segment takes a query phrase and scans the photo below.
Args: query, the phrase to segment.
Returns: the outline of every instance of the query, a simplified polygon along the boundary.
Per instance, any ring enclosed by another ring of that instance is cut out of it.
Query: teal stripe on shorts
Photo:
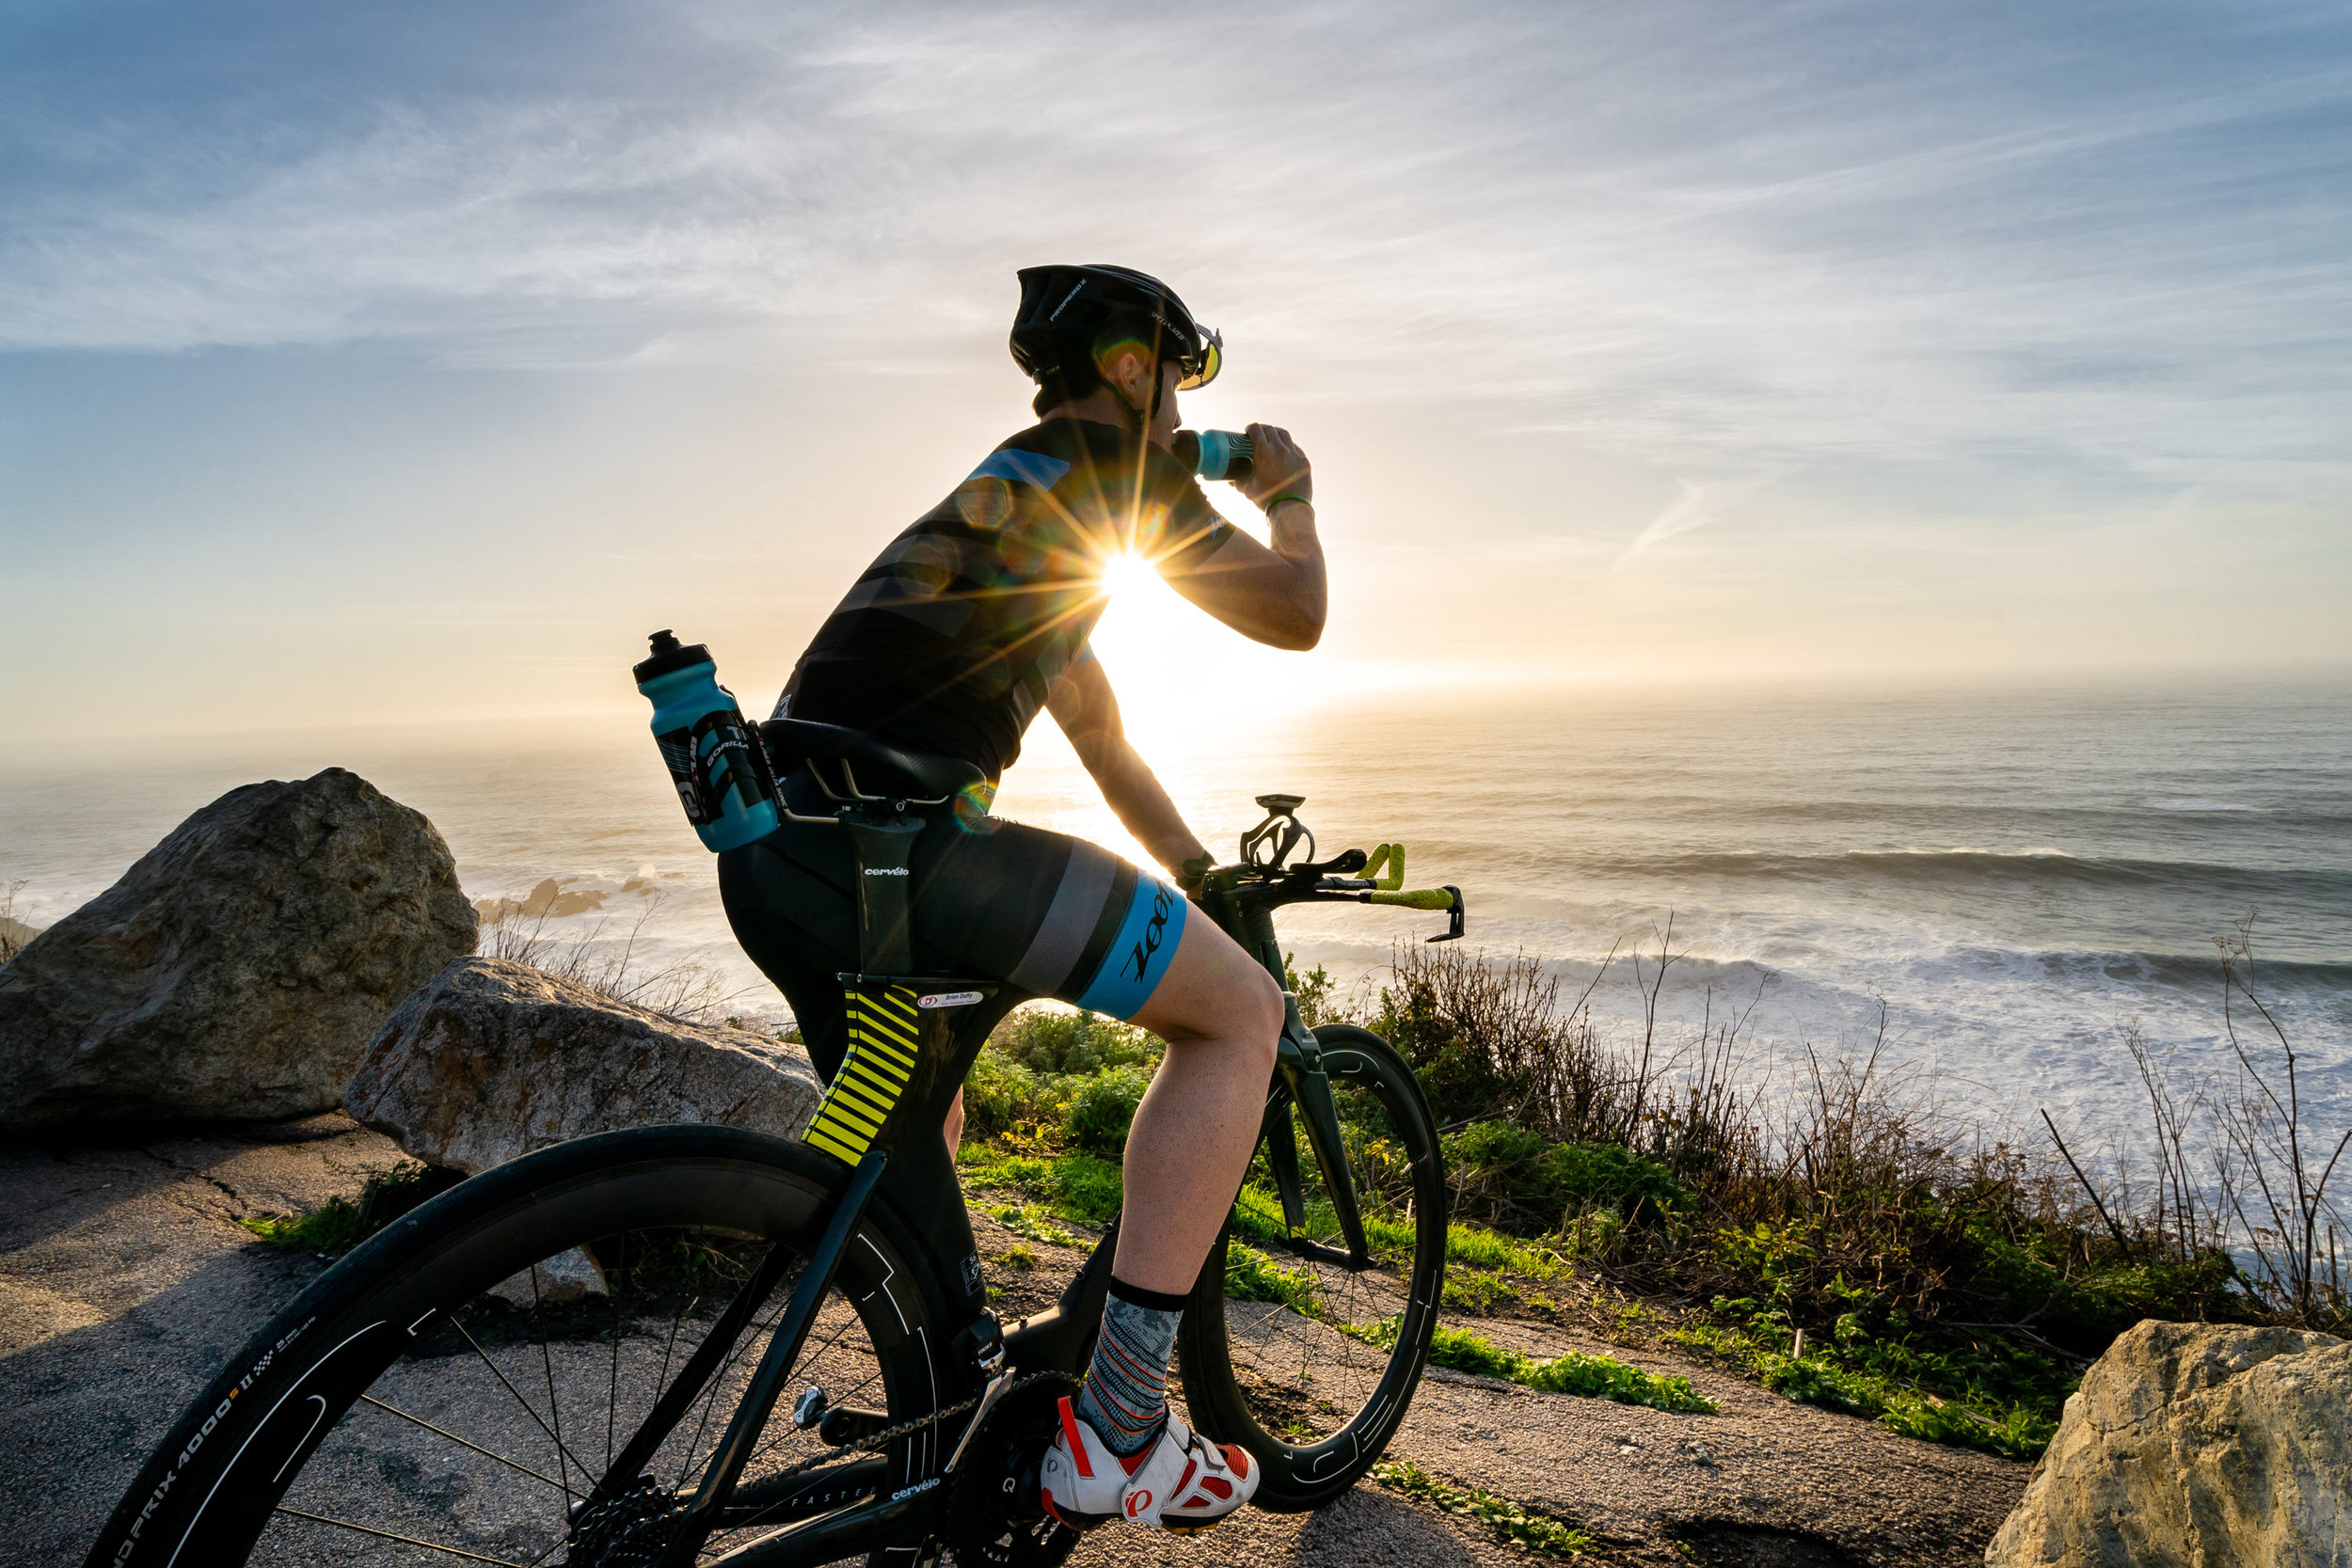
[[[1120,927],[1087,990],[1075,1000],[1078,1006],[1126,1022],[1143,1009],[1165,974],[1181,941],[1189,903],[1174,887],[1148,875],[1140,875]]]

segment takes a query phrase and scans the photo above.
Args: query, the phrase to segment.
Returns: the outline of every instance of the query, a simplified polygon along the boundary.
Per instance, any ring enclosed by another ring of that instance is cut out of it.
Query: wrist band
[[[1282,492],[1269,499],[1264,507],[1265,514],[1270,516],[1275,508],[1285,501],[1294,501],[1312,507],[1313,503],[1310,498],[1292,492]]]

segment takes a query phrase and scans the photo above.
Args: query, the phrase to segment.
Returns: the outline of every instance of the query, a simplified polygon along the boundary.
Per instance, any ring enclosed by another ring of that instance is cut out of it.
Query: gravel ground
[[[0,1564],[72,1564],[152,1444],[206,1378],[275,1308],[326,1265],[267,1248],[234,1223],[241,1215],[311,1209],[399,1160],[389,1142],[333,1115],[258,1132],[187,1133],[124,1148],[0,1149]],[[1483,1489],[1580,1526],[1601,1543],[1595,1562],[1961,1568],[1980,1561],[1984,1544],[2024,1489],[2028,1465],[1902,1439],[1869,1423],[1797,1405],[1704,1367],[1612,1347],[1543,1323],[1482,1322],[1480,1330],[1531,1354],[1597,1349],[1657,1370],[1683,1373],[1723,1408],[1718,1417],[1684,1416],[1534,1391],[1493,1380],[1433,1371],[1391,1452],[1446,1481]],[[1411,1564],[1418,1568],[1541,1560],[1486,1528],[1368,1484],[1311,1516],[1248,1513],[1208,1535],[1173,1539],[1107,1528],[1086,1539],[1073,1562],[1171,1565]],[[1007,1318],[1041,1304],[1076,1260],[1070,1250],[1033,1243],[1034,1272],[993,1267]],[[1000,1258],[1018,1239],[976,1217],[985,1256]]]

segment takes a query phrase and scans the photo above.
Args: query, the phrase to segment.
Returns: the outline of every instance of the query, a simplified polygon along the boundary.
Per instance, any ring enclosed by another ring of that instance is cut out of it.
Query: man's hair
[[[1151,316],[1138,312],[1118,312],[1105,320],[1090,334],[1070,334],[1057,340],[1057,364],[1038,374],[1039,388],[1032,401],[1032,411],[1041,417],[1056,406],[1078,401],[1106,384],[1098,365],[1124,343],[1134,343],[1149,357],[1157,356],[1160,327]]]

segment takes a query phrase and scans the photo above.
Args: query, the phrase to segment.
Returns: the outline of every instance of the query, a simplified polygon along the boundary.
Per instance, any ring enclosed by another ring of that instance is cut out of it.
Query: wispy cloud
[[[275,87],[134,95],[86,56],[7,125],[24,154],[0,249],[0,347],[138,350],[420,338],[469,360],[537,364],[766,353],[782,332],[801,363],[859,364],[999,352],[1011,268],[1046,255],[1118,255],[1174,274],[1258,372],[1295,395],[1450,400],[1648,463],[1755,471],[1796,463],[2023,461],[2177,483],[2183,461],[2305,463],[2332,453],[2352,404],[2352,132],[2345,110],[2352,33],[2320,10],[2240,25],[2202,8],[1906,17],[1845,4],[1463,12],[1432,5],[1201,11],[1187,36],[1252,40],[1195,59],[1157,19],[1009,6],[796,11],[706,3],[651,24],[617,8],[569,33],[488,36],[464,74],[421,60],[305,91],[306,73],[357,71],[327,23]]]
[[[1716,521],[1764,488],[1796,470],[1781,468],[1737,478],[1702,482],[1679,481],[1679,493],[1617,556],[1611,570],[1619,571],[1639,555],[1662,541],[1703,528]]]

